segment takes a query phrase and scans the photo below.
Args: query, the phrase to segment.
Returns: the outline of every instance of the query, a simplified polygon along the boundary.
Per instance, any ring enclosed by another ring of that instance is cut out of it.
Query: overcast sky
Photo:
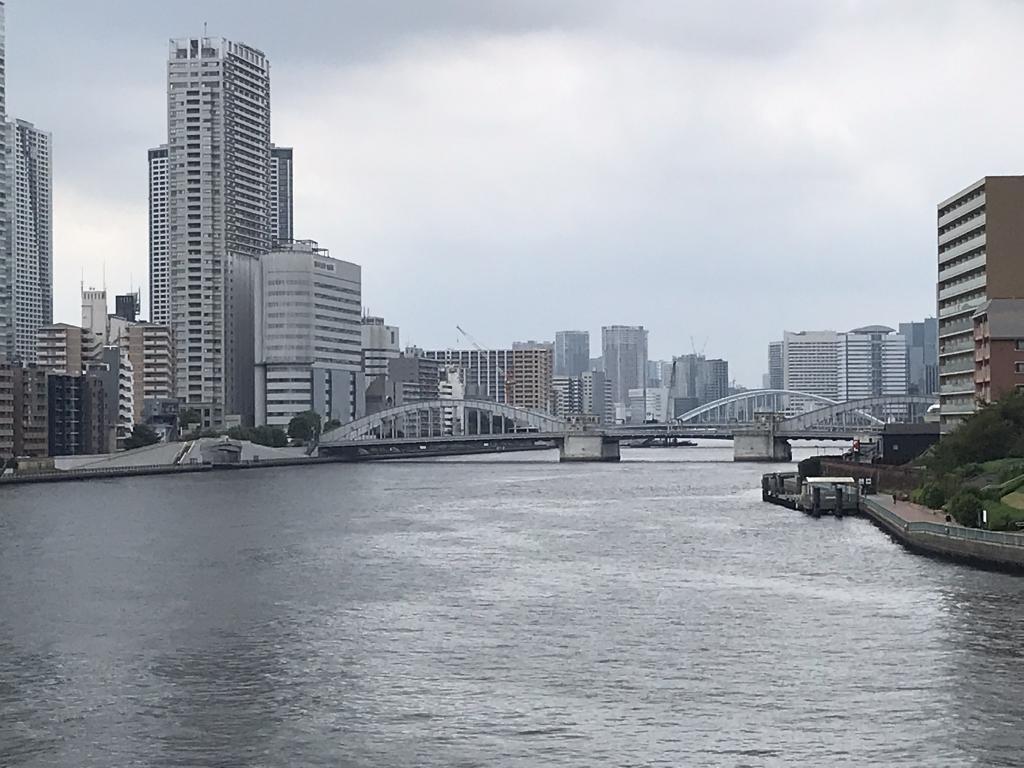
[[[166,140],[165,66],[168,38],[210,32],[264,49],[272,61],[273,139],[296,150],[296,232],[363,266],[364,305],[401,327],[403,343],[431,347],[461,346],[456,323],[488,346],[552,337],[557,329],[588,328],[598,356],[602,324],[645,324],[653,360],[697,349],[729,359],[739,384],[760,385],[768,342],[790,330],[892,325],[934,314],[935,204],[982,175],[1024,172],[1024,101],[1019,97],[1024,4],[1008,0],[904,1],[802,0],[687,2],[683,0],[393,0],[217,0],[7,0],[9,113],[52,131],[54,139],[56,320],[79,321],[78,280],[99,284],[104,267],[111,294],[147,278],[146,148]]]

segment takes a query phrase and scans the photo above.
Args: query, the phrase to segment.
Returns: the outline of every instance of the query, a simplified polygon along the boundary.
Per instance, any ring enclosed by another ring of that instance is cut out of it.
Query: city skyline
[[[685,353],[689,335],[710,336],[715,353],[730,360],[737,382],[756,387],[764,371],[763,348],[784,329],[831,327],[840,331],[876,322],[892,325],[933,315],[934,296],[920,275],[933,273],[934,234],[929,215],[938,199],[978,177],[977,169],[1011,172],[1024,165],[1024,154],[1009,139],[1021,115],[1009,112],[990,142],[934,163],[935,146],[910,141],[911,128],[892,128],[888,145],[865,124],[887,112],[888,90],[854,112],[832,103],[821,79],[808,83],[804,95],[778,86],[786,52],[839,78],[846,72],[824,43],[851,45],[843,21],[873,29],[910,27],[916,20],[901,10],[841,11],[797,3],[760,31],[735,32],[753,36],[773,102],[760,102],[752,85],[762,81],[730,43],[721,13],[663,9],[665,41],[624,21],[615,4],[595,4],[596,9],[467,10],[464,15],[405,18],[395,30],[367,10],[354,29],[338,30],[331,9],[310,2],[276,26],[230,1],[210,10],[188,3],[157,10],[101,2],[90,11],[68,9],[80,39],[49,38],[45,8],[10,2],[10,66],[21,74],[9,90],[13,113],[30,115],[55,134],[56,320],[75,321],[77,281],[98,284],[105,263],[111,292],[146,283],[146,167],[138,158],[159,137],[165,42],[175,34],[198,34],[206,18],[211,32],[258,46],[275,62],[275,142],[296,148],[297,235],[329,243],[334,253],[367,266],[366,303],[404,329],[407,341],[426,347],[448,346],[455,338],[454,325],[463,321],[490,346],[506,346],[517,338],[551,337],[559,328],[585,328],[594,339],[604,324],[642,324],[651,330],[651,359]],[[564,88],[583,99],[583,116],[604,119],[610,107],[595,86],[609,71],[587,46],[605,46],[632,76],[618,75],[607,84],[613,95],[676,74],[683,86],[660,115],[643,102],[629,104],[651,119],[656,158],[620,144],[622,123],[614,120],[598,138],[603,154],[621,152],[628,184],[610,184],[619,166],[584,172],[584,158],[570,157],[555,164],[567,181],[551,186],[539,168],[546,132],[570,142],[586,130],[559,108],[538,128],[523,123],[523,112],[558,95],[520,60],[531,49],[569,79]],[[687,20],[720,35],[712,51],[724,66],[718,81],[767,131],[760,140],[728,131],[714,149],[735,148],[739,157],[715,173],[710,150],[668,161],[667,139],[687,144],[734,115],[692,76],[697,42],[678,31]],[[79,73],[53,69],[55,44],[96,45],[104,8],[124,15],[124,47],[116,65],[126,99],[94,126],[68,120],[74,106],[114,76],[113,64],[86,57],[88,85]],[[740,256],[750,252],[744,233],[774,226],[773,243],[759,243],[760,263],[785,265],[813,287],[810,300],[798,307],[774,305],[758,288],[769,273],[737,268]],[[486,277],[516,285],[521,271],[542,270],[550,279],[534,285],[531,301],[498,314],[470,287]],[[980,3],[970,23],[991,33],[988,46],[970,66],[989,66],[1011,52],[1007,34],[1020,10]],[[322,15],[325,23],[315,34],[341,34],[341,52],[311,71],[308,43],[293,43],[295,26]],[[928,37],[909,35],[924,62],[937,59],[962,16],[937,13]],[[783,207],[744,184],[730,187],[742,159],[761,190],[786,165],[791,194]],[[514,87],[513,105],[490,95],[453,57],[455,51]],[[499,133],[516,135],[514,144],[497,146],[464,105],[444,99],[440,84],[481,98],[467,98]],[[724,233],[693,218],[727,199],[742,225]],[[958,82],[923,90],[919,119],[928,123]],[[671,174],[649,206],[647,173],[671,161],[699,172]],[[711,301],[713,284],[773,322],[738,324],[733,301]],[[634,275],[660,269],[639,295],[617,290],[627,257]],[[923,69],[899,62],[890,76],[906,88],[925,83]],[[816,267],[822,258],[858,267],[841,285]],[[425,113],[427,130],[411,139],[402,129],[413,109]],[[944,122],[944,143],[966,136],[972,124]],[[821,177],[805,172],[809,152],[827,154]],[[834,106],[832,121],[814,128],[815,103]],[[510,153],[521,168],[511,170],[488,158]],[[883,283],[906,286],[902,309]],[[664,54],[634,72],[639,51]],[[680,117],[688,105],[697,105],[693,130]],[[453,52],[436,43],[442,32],[454,36]],[[849,160],[876,156],[875,160],[856,172]],[[562,285],[574,285],[580,297],[566,302]],[[311,120],[308,105],[314,96],[323,115]],[[478,200],[488,201],[492,213],[478,217]],[[624,213],[642,207],[641,217],[626,223]],[[624,186],[638,191],[637,199],[622,196]],[[409,105],[394,97],[411,88]],[[568,44],[558,49],[555,24]],[[872,249],[854,245],[870,235]]]

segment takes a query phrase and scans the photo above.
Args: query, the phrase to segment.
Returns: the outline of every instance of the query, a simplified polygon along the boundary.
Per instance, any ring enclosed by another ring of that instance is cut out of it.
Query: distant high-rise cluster
[[[878,325],[858,328],[842,334],[833,330],[785,332],[783,340],[769,344],[768,354],[769,372],[766,378],[770,389],[788,391],[786,410],[790,415],[820,407],[823,402],[836,402],[905,395],[909,393],[910,356],[907,337],[890,327]],[[936,348],[931,350],[923,338],[915,356],[924,368],[937,352]],[[904,414],[905,406],[886,407],[878,415],[899,417]],[[900,328],[909,327],[913,324],[905,324]]]

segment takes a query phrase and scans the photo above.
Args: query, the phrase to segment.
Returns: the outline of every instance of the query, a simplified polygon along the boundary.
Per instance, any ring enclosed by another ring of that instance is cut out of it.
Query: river
[[[1016,766],[1022,760],[1023,580],[913,556],[863,519],[815,520],[759,501],[760,466],[732,464],[730,447],[709,445],[694,449],[626,450],[621,465],[560,465],[547,454],[480,460],[301,468],[0,488],[0,766],[815,766]]]

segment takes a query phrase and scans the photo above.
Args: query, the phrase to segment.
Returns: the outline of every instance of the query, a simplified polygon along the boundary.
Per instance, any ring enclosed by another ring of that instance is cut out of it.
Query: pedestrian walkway
[[[870,495],[871,500],[888,510],[908,523],[915,522],[928,522],[949,525],[958,525],[954,522],[946,522],[946,513],[940,510],[936,511],[923,506],[909,502],[895,500],[893,496],[885,494]]]

